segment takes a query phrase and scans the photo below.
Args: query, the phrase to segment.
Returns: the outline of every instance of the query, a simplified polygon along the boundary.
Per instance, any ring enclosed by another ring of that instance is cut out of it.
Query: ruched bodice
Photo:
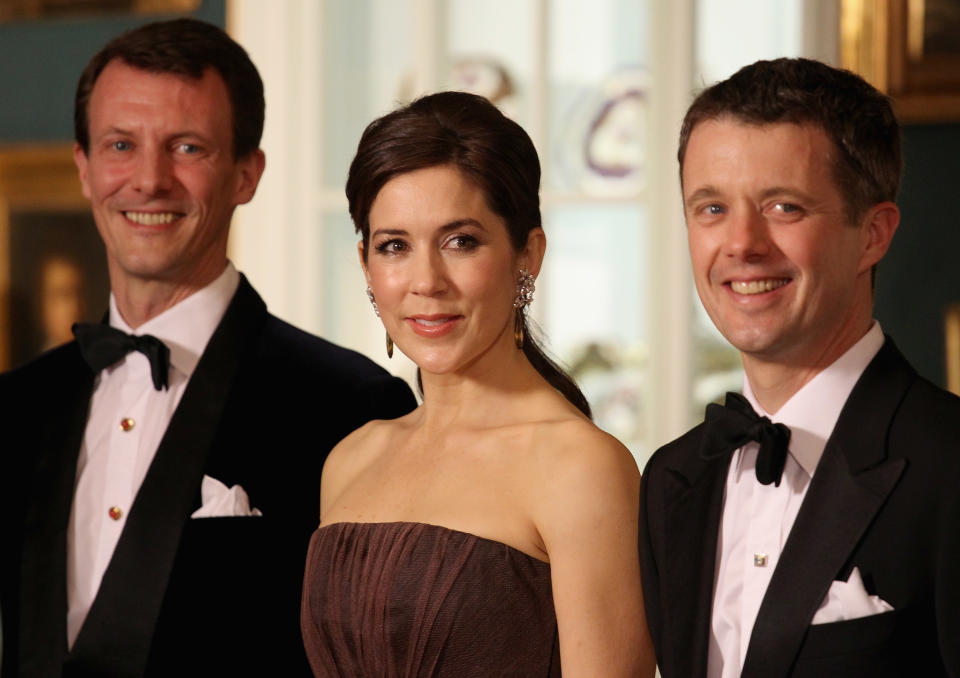
[[[312,537],[307,560],[301,620],[307,654],[316,675],[371,678],[470,677],[514,676],[525,678],[561,676],[549,565],[502,543],[435,525],[400,523],[338,523],[319,528]]]

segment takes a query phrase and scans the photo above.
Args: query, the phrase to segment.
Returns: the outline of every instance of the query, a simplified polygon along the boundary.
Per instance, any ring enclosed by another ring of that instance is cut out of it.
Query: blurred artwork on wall
[[[106,309],[109,287],[104,250],[87,203],[81,193],[69,146],[39,146],[0,150],[0,370],[20,365],[44,351],[71,340],[71,324],[81,321],[95,321],[102,317]]]
[[[960,303],[954,303],[947,306],[944,317],[945,360],[947,389],[960,396]]]
[[[960,0],[842,0],[841,25],[841,65],[860,74],[879,89],[892,97],[898,118],[904,123],[935,123],[960,121]]]
[[[101,16],[113,14],[140,14],[193,12],[200,6],[202,0],[1,0],[0,5],[0,22],[26,20],[72,18],[78,17]]]

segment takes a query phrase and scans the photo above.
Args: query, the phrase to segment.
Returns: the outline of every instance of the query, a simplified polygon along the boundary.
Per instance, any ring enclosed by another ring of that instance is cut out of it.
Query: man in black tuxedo
[[[896,198],[901,168],[899,129],[887,99],[856,75],[801,58],[757,62],[699,94],[687,113],[680,136],[679,160],[693,274],[700,299],[716,327],[741,353],[745,374],[743,397],[728,393],[726,406],[709,405],[705,422],[656,452],[643,475],[640,511],[640,549],[647,614],[663,677],[960,676],[960,491],[960,400],[919,377],[872,317],[873,275],[899,224]]]
[[[112,290],[108,325],[76,327],[76,340],[1,378],[4,435],[2,592],[5,678],[58,676],[309,675],[299,631],[300,594],[307,543],[318,521],[320,471],[327,452],[343,437],[369,419],[399,416],[416,406],[408,387],[363,357],[307,334],[270,315],[260,297],[227,259],[227,236],[234,207],[252,199],[265,164],[259,145],[264,113],[262,82],[245,51],[217,27],[185,18],[141,27],[110,42],[88,65],[77,88],[75,160],[106,249]]]

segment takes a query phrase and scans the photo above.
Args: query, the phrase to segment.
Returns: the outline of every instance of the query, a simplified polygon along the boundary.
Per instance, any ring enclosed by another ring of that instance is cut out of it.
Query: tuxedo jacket
[[[920,378],[888,338],[849,396],[817,467],[758,612],[744,660],[743,678],[811,677],[960,676],[960,399]],[[657,451],[646,467],[641,486],[639,545],[647,616],[663,678],[706,676],[719,529],[730,456],[705,461],[698,456],[703,424]],[[889,602],[894,611],[857,619],[811,626],[812,618],[835,580],[845,581],[853,567],[858,567],[868,593]]]
[[[410,389],[366,358],[301,331],[268,314],[265,304],[243,277],[240,285],[193,373],[135,499],[96,598],[70,652],[66,645],[66,540],[78,459],[95,377],[82,358],[75,342],[51,351],[25,367],[0,376],[4,446],[2,451],[3,527],[2,583],[4,678],[70,676],[310,676],[299,631],[300,596],[307,545],[319,518],[319,478],[327,452],[341,439],[369,419],[398,417],[416,406]],[[229,486],[240,484],[263,517],[190,518],[200,504],[200,484],[205,473]]]

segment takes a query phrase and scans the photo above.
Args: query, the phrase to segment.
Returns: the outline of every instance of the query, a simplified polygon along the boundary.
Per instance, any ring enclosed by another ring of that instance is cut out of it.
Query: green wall
[[[65,19],[39,21],[31,20],[0,23],[0,143],[15,143],[37,141],[71,141],[73,137],[72,121],[73,99],[76,83],[83,68],[96,51],[119,33],[149,21],[172,18],[172,15],[146,15],[118,14],[103,18]],[[193,16],[221,26],[225,25],[225,0],[205,0]]]
[[[960,301],[960,210],[957,205],[960,194],[960,124],[909,126],[904,128],[904,148],[905,168],[900,197],[901,223],[890,251],[879,267],[876,291],[876,317],[921,374],[941,385],[945,384],[943,328],[943,310],[947,303]]]

